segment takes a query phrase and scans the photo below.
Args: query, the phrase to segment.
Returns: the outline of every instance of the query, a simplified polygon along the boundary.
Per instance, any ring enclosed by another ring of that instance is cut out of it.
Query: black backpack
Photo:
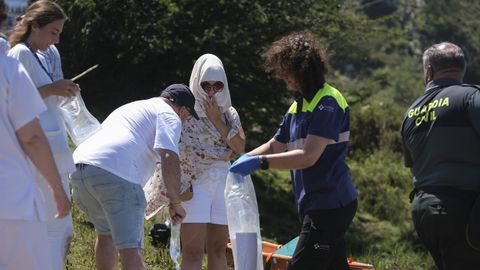
[[[158,247],[169,247],[171,229],[166,225],[161,223],[158,223],[153,225],[148,234],[151,239],[152,243],[153,246]]]

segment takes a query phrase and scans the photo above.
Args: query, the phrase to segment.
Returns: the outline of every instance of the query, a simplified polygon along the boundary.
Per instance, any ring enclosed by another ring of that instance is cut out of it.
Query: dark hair
[[[7,10],[6,6],[4,2],[4,0],[0,0],[0,23],[2,23],[5,19],[6,21],[7,15]]]
[[[325,82],[325,74],[327,74],[329,67],[328,63],[329,57],[326,50],[312,33],[308,30],[295,32],[281,38],[273,43],[263,54],[265,61],[265,69],[269,72],[273,72],[277,78],[284,80],[289,76],[293,79],[305,98],[309,99],[313,97],[317,90],[321,88]]]
[[[433,69],[435,71],[439,71],[447,69],[459,69],[464,73],[466,64],[464,53],[460,47],[452,43],[448,42],[444,42],[433,45],[424,52],[423,56],[423,60],[424,70],[426,70],[429,64]]]
[[[44,27],[44,26],[57,20],[67,20],[67,16],[61,7],[57,4],[51,1],[47,0],[39,0],[30,5],[23,16],[17,18],[17,23],[11,33],[9,38],[9,42],[12,47],[21,42],[25,41],[29,37],[31,32],[32,24],[35,23],[40,27]]]

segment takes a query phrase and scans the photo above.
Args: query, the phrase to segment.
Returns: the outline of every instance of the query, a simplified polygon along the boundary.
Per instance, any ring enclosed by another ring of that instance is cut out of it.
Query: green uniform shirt
[[[441,79],[430,82],[427,86],[425,93],[412,104],[405,114],[401,130],[404,148],[405,160],[405,165],[412,168],[415,187],[419,188],[427,186],[446,186],[460,189],[480,191],[480,92],[475,85],[466,85],[451,79]]]

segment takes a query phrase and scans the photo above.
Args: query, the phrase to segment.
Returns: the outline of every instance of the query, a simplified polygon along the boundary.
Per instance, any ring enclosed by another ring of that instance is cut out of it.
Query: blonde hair
[[[19,43],[23,42],[30,36],[33,22],[35,23],[40,27],[44,27],[44,26],[57,20],[65,20],[68,18],[62,8],[57,4],[49,0],[40,0],[35,2],[28,7],[24,15],[17,18],[17,23],[10,34],[9,39],[10,46],[12,47]]]

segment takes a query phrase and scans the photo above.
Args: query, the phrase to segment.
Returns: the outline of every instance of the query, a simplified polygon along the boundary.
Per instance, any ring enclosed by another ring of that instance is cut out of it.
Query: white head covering
[[[207,93],[201,88],[200,83],[204,81],[219,81],[223,82],[224,86],[223,90],[220,92],[215,94],[214,98],[222,113],[226,112],[231,106],[231,101],[227,79],[223,65],[220,59],[216,56],[212,54],[203,54],[195,63],[191,75],[189,85],[196,99],[195,109],[199,117],[207,117],[203,109],[202,105],[208,98]]]

